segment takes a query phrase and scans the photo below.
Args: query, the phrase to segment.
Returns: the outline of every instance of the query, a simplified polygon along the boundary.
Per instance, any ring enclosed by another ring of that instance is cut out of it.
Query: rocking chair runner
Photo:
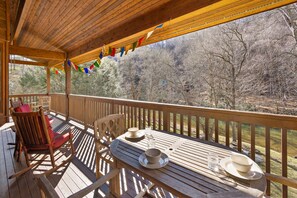
[[[44,156],[41,160],[37,162],[32,164],[30,163],[29,154],[50,154],[51,163],[53,168],[45,172],[46,175],[50,174],[62,166],[63,166],[71,160],[75,154],[75,150],[73,144],[72,138],[71,127],[69,132],[63,135],[60,135],[53,132],[51,128],[48,124],[44,115],[42,108],[37,112],[14,112],[11,108],[11,115],[15,124],[18,137],[19,137],[21,149],[24,153],[26,163],[28,167],[20,171],[9,177],[10,178],[16,177],[21,175],[32,169],[34,167],[40,164],[44,160],[46,156]],[[67,143],[69,141],[71,149],[71,153],[70,157],[59,165],[55,165],[54,152],[62,146]]]

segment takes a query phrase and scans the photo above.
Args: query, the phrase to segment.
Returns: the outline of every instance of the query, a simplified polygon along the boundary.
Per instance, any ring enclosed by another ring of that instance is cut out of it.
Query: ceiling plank
[[[57,52],[45,50],[31,48],[15,46],[10,46],[9,49],[9,54],[19,55],[28,57],[41,59],[52,60],[65,60],[66,56],[65,57],[65,53],[61,52]]]
[[[21,0],[20,3],[20,5],[17,16],[16,27],[14,29],[14,35],[10,38],[14,41],[17,40],[18,37],[24,24],[26,18],[29,12],[29,9],[31,5],[32,1],[33,0]]]
[[[64,63],[64,61],[59,60],[61,61],[54,60],[52,60],[48,62],[48,67],[58,67],[56,68],[60,67],[64,67],[62,66]]]
[[[39,62],[35,62],[29,61],[19,60],[11,59],[10,58],[9,63],[16,64],[30,65],[37,66],[47,66],[46,64]]]
[[[296,2],[296,0],[284,0],[280,1],[264,0],[266,1],[259,0],[251,1],[245,0],[245,2],[236,0],[225,0],[204,8],[200,9],[164,23],[163,29],[158,29],[149,40],[145,40],[142,45],[142,46],[185,34],[206,28],[216,25],[261,12],[279,7],[291,3]],[[93,41],[95,43],[100,40],[94,40],[85,46],[81,46],[81,47],[69,53],[69,55],[72,61],[78,64],[92,60],[96,59],[101,50],[100,47],[94,49],[90,48],[90,51],[85,50],[86,47],[91,47]],[[122,46],[127,46],[128,42],[130,38],[135,39],[139,38],[144,34],[150,31],[152,29],[148,29],[143,31],[122,39],[110,43],[106,42],[109,46],[118,48]],[[111,32],[115,32],[114,30]]]
[[[69,58],[72,58],[82,54],[84,54],[102,46],[124,38],[147,29],[152,28],[160,24],[170,20],[181,16],[187,14],[196,10],[215,3],[220,0],[207,0],[203,1],[191,0],[186,1],[170,1],[151,11],[143,15],[141,15],[120,25],[113,29],[108,34],[100,35],[96,38],[75,50],[69,52]]]

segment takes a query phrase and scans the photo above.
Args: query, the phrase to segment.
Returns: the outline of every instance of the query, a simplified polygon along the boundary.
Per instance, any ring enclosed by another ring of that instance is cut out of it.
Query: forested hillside
[[[140,100],[221,108],[291,114],[297,114],[297,52],[296,48],[297,40],[297,6],[293,4],[282,8],[253,16],[165,41],[148,46],[138,48],[133,52],[129,51],[128,55],[121,57],[105,57],[102,62],[101,67],[88,75],[72,70],[72,94],[79,94],[126,98]],[[21,68],[17,64],[16,69],[11,69],[11,93],[33,93],[45,91],[45,75],[44,68],[25,69],[21,73]],[[64,74],[57,75],[53,73],[51,77],[52,92],[64,92]]]

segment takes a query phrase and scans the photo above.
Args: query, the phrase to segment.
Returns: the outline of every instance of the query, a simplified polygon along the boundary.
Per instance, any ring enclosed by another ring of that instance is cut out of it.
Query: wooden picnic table
[[[151,131],[156,141],[156,147],[169,156],[169,162],[165,167],[158,169],[148,169],[139,164],[138,158],[147,148],[147,139],[143,138],[136,142],[126,139],[124,134],[120,136],[111,143],[111,152],[115,160],[116,167],[129,169],[148,179],[156,185],[161,187],[179,197],[259,197],[263,196],[266,189],[266,179],[264,175],[258,180],[250,181],[237,179],[227,174],[223,170],[217,171],[211,171],[208,167],[208,162],[207,157],[209,152],[216,153],[220,159],[230,156],[233,150],[222,145],[193,138],[165,132]],[[112,180],[111,192],[116,195],[119,195],[119,176]]]

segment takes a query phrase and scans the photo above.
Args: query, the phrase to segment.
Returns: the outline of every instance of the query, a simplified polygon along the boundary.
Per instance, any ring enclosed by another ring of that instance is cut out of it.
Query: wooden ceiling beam
[[[52,60],[48,62],[48,67],[62,67],[62,66],[64,63],[64,61],[58,60],[60,61],[54,60]]]
[[[16,64],[30,65],[37,66],[46,66],[48,65],[40,62],[35,62],[29,61],[19,60],[11,59],[10,58],[9,63]]]
[[[12,37],[11,36],[11,41],[16,41],[19,35],[24,24],[26,18],[29,12],[29,9],[31,5],[32,1],[33,0],[20,0],[20,4],[18,10],[16,22],[16,26],[14,28],[14,33]]]
[[[158,25],[165,22],[170,20],[192,12],[199,9],[213,4],[220,1],[218,0],[206,0],[202,1],[194,0],[188,0],[186,1],[170,1],[155,9],[138,17],[125,22],[110,30],[109,33],[105,33],[101,35],[89,42],[75,50],[69,52],[69,58],[73,58],[78,56],[82,56],[92,52],[94,50],[101,47],[105,44],[109,44],[113,42],[151,28],[152,29]]]
[[[41,59],[52,60],[65,60],[66,56],[65,57],[65,53],[61,52],[57,52],[45,50],[30,48],[15,46],[10,46],[9,49],[9,54],[19,55],[28,57]]]

